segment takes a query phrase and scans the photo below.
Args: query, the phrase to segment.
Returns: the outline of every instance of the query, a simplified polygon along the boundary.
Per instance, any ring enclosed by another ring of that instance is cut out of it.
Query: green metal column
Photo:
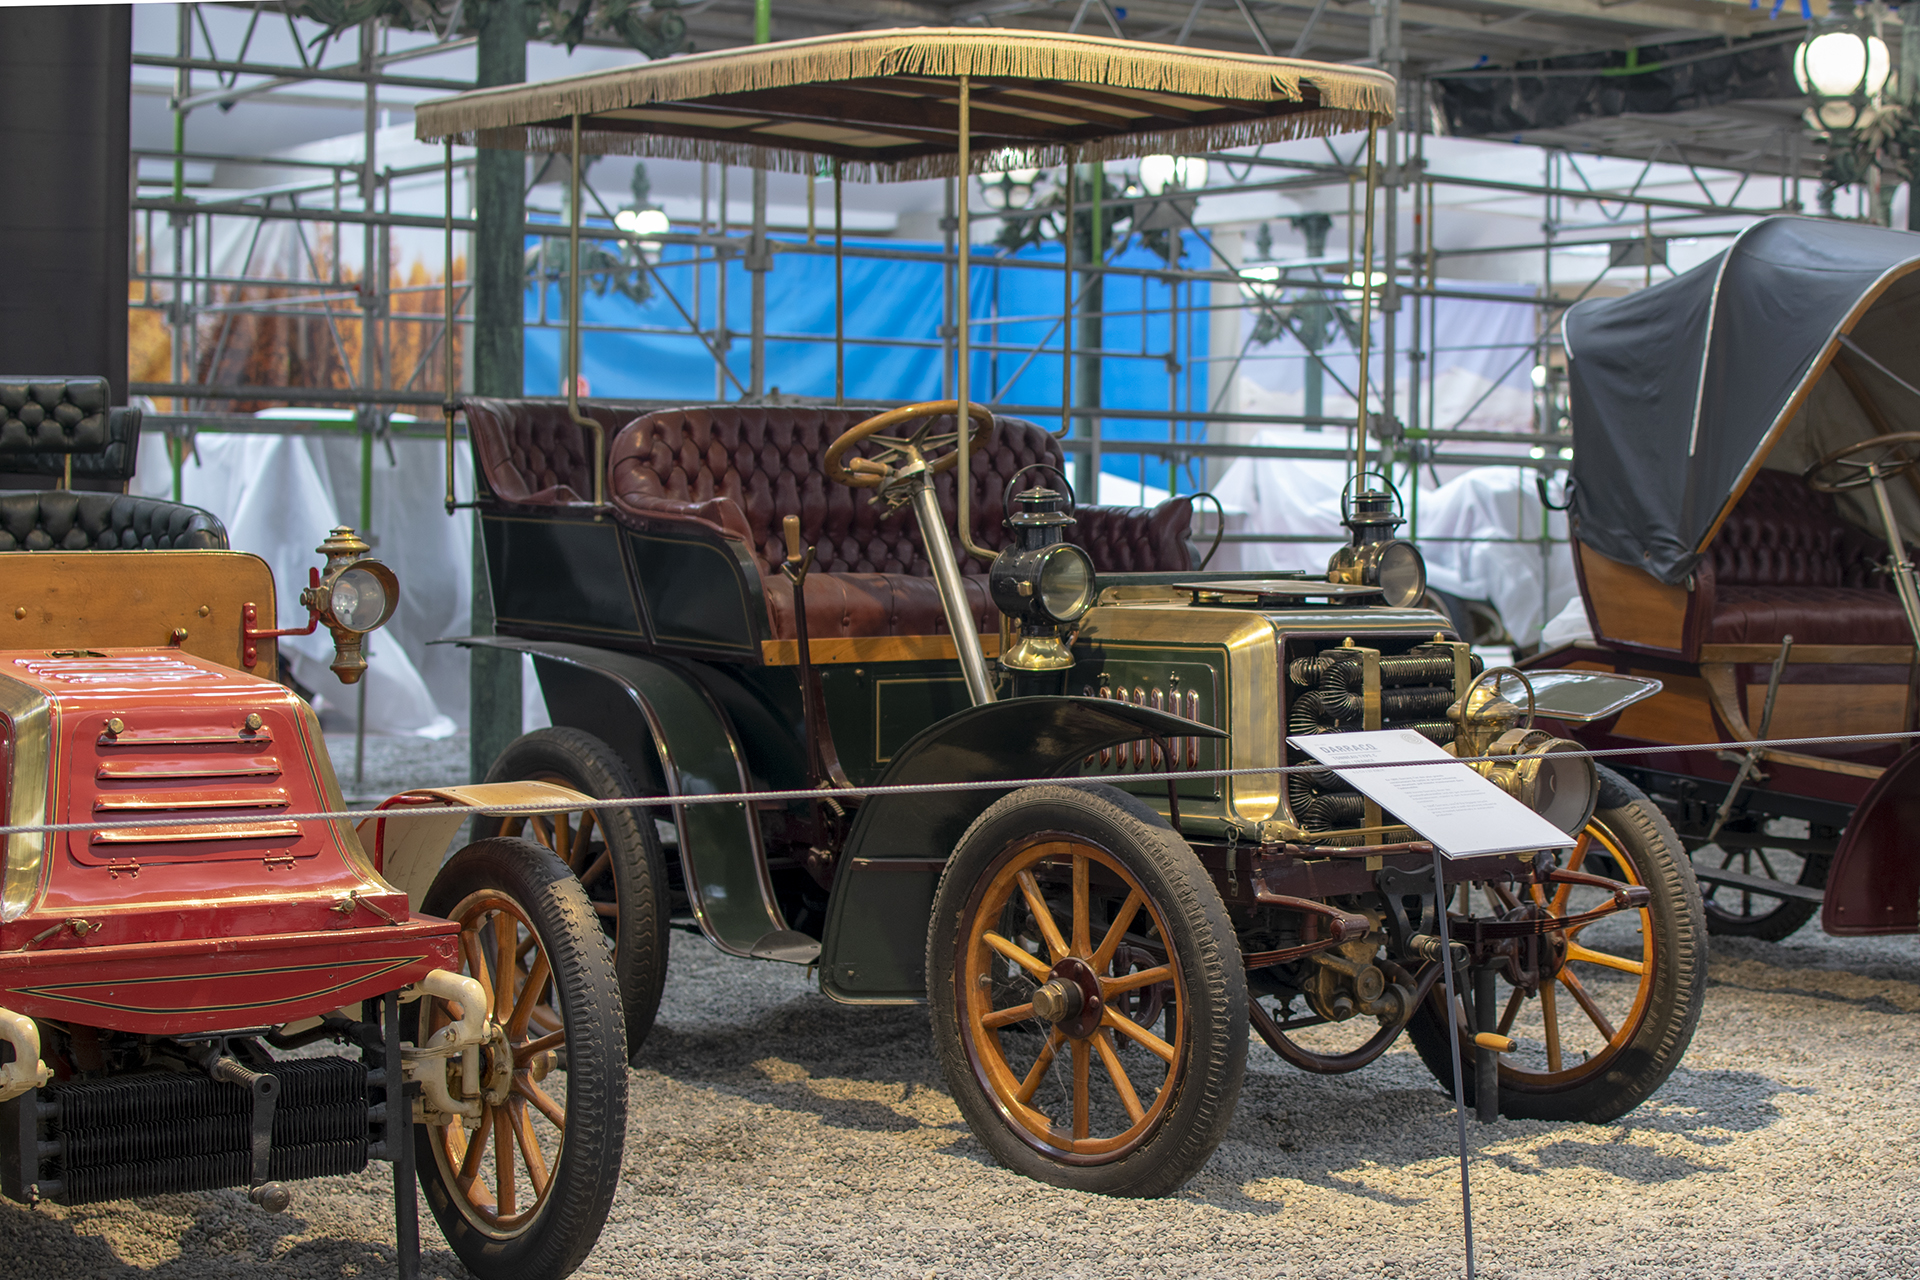
[[[481,148],[477,153],[472,199],[478,224],[469,274],[474,283],[473,387],[476,394],[513,398],[523,396],[524,220],[525,162],[523,153]],[[518,654],[479,649],[470,651],[470,758],[473,779],[481,780],[497,755],[521,732],[521,660]],[[479,7],[477,84],[482,87],[523,82],[526,78],[527,6],[514,0],[495,0]],[[495,622],[478,517],[474,519],[472,633],[492,634]]]
[[[1900,103],[1906,107],[1911,121],[1913,113],[1920,109],[1920,38],[1911,38],[1911,34],[1920,30],[1920,3],[1910,0],[1898,9],[1903,23],[1900,50],[1900,64],[1896,78],[1897,94]],[[1907,212],[1907,230],[1920,230],[1920,180],[1909,179],[1909,204]]]

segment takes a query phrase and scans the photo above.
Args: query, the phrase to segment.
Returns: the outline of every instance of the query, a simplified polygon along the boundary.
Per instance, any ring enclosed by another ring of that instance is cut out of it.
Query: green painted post
[[[478,150],[472,190],[477,223],[469,272],[474,292],[473,387],[476,394],[512,398],[524,396],[523,361],[525,160],[523,153],[483,148]],[[484,649],[470,650],[470,768],[474,781],[482,780],[498,755],[519,735],[521,724],[521,660],[517,654]],[[526,79],[527,8],[510,0],[494,0],[479,7],[477,86],[521,83]],[[492,634],[495,623],[480,522],[474,517],[471,631],[477,635]]]
[[[754,0],[753,35],[753,44],[763,44],[771,41],[771,0]]]

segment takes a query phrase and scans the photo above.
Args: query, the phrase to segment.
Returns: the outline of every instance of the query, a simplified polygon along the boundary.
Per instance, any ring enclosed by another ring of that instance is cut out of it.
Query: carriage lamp
[[[1841,131],[1866,127],[1877,113],[1892,70],[1888,47],[1851,0],[1836,0],[1828,15],[1813,24],[1808,38],[1796,48],[1792,63],[1795,82],[1810,100],[1803,119],[1817,131]]]
[[[310,585],[301,591],[299,601],[309,611],[309,622],[302,628],[256,630],[257,606],[250,602],[243,607],[244,666],[253,667],[257,660],[257,642],[261,639],[311,634],[324,623],[334,637],[335,655],[331,668],[344,684],[356,683],[366,671],[364,636],[386,624],[398,603],[398,578],[388,566],[368,554],[371,548],[350,526],[335,527],[317,550],[325,559],[325,568],[311,571]]]
[[[1397,494],[1389,487],[1384,490],[1367,489],[1352,497],[1350,504],[1343,493],[1343,523],[1351,532],[1349,545],[1339,548],[1329,560],[1327,574],[1328,582],[1371,586],[1380,589],[1388,606],[1409,607],[1418,603],[1426,593],[1426,574],[1423,556],[1411,541],[1392,536],[1404,519],[1397,510]]]
[[[1533,728],[1534,696],[1531,681],[1514,667],[1500,667],[1481,672],[1446,713],[1457,729],[1451,750],[1456,756],[1473,761],[1469,766],[1564,832],[1578,834],[1591,818],[1598,800],[1598,777],[1594,764],[1579,743]],[[1519,682],[1527,694],[1528,708],[1524,711],[1502,694],[1501,683],[1509,679]]]
[[[388,622],[398,601],[397,576],[384,563],[369,556],[370,546],[348,526],[335,527],[317,550],[327,560],[318,582],[302,591],[300,599],[317,621],[324,623],[334,635],[335,657],[330,666],[343,683],[356,683],[365,671],[364,636]]]
[[[1075,522],[1061,493],[1038,487],[1014,498],[1018,510],[1004,522],[1014,535],[1014,544],[996,558],[988,574],[989,592],[997,607],[1020,625],[1020,637],[1000,658],[1000,666],[1016,674],[1065,672],[1074,662],[1063,632],[1091,608],[1095,592],[1095,572],[1091,561],[1081,548],[1065,541],[1065,530]]]

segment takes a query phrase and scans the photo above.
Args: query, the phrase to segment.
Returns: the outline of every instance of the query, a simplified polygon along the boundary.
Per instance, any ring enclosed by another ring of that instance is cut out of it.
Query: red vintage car
[[[139,417],[107,406],[104,380],[0,380],[0,472],[62,476],[62,488],[0,492],[0,774],[6,822],[0,938],[0,1192],[20,1203],[75,1203],[236,1186],[269,1211],[287,1207],[294,1180],[355,1172],[375,1158],[393,1163],[403,1275],[417,1259],[415,1173],[451,1247],[479,1277],[566,1276],[594,1246],[616,1187],[625,1123],[624,1033],[606,936],[573,871],[544,847],[516,839],[481,839],[442,861],[470,806],[520,802],[577,804],[582,797],[541,782],[406,793],[352,824],[313,710],[277,679],[275,582],[263,560],[228,548],[218,520],[191,507],[125,495]],[[327,560],[299,601],[336,639],[335,673],[353,683],[365,669],[361,638],[391,616],[398,584],[351,529],[339,528],[319,548]]]

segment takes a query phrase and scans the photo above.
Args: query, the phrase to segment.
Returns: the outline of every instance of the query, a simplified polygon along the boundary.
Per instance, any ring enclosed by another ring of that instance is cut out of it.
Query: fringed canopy
[[[1362,68],[1133,42],[1111,38],[970,27],[875,31],[737,48],[530,84],[479,90],[420,104],[415,118],[418,138],[518,150],[566,151],[574,115],[579,115],[583,152],[704,160],[797,172],[813,172],[821,156],[838,159],[848,179],[881,181],[950,176],[957,170],[960,76],[969,77],[971,169],[976,172],[1165,153],[1192,153],[1344,132],[1392,118],[1395,84],[1387,74]]]

